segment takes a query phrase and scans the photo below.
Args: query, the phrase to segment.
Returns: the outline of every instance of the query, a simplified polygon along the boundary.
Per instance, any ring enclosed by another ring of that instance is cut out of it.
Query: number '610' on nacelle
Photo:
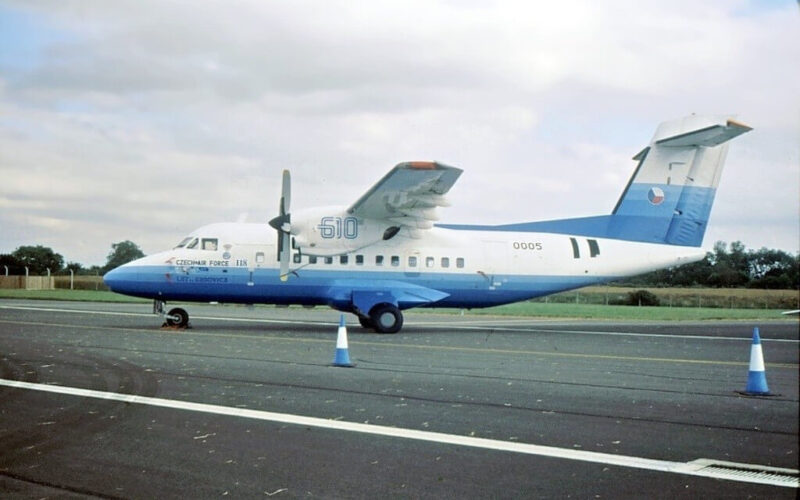
[[[399,226],[391,224],[391,221],[379,220],[357,217],[348,213],[346,207],[337,206],[333,207],[319,207],[298,211],[291,215],[291,232],[294,242],[293,246],[305,255],[322,256],[335,256],[356,250],[394,237],[400,230]]]

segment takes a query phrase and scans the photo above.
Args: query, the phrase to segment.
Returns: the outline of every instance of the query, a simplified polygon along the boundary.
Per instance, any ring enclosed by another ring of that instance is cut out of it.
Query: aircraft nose
[[[122,274],[119,267],[118,267],[106,273],[103,277],[103,282],[109,289],[113,291],[117,291],[122,278]]]

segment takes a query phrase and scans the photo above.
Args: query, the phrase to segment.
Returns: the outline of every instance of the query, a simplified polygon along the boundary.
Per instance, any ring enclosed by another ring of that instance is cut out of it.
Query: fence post
[[[5,271],[5,276],[8,276],[9,274],[9,269],[7,265],[4,265]]]
[[[70,271],[70,290],[74,290],[74,272],[71,268]]]

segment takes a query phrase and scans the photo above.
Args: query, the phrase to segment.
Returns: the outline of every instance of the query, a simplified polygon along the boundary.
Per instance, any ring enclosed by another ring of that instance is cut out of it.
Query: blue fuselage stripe
[[[107,274],[105,280],[112,291],[134,296],[172,301],[213,301],[233,303],[249,303],[327,305],[347,311],[352,307],[351,294],[354,289],[379,289],[407,285],[427,288],[446,293],[447,297],[433,303],[409,302],[399,304],[401,308],[420,306],[463,307],[487,307],[514,302],[615,279],[610,276],[531,276],[509,275],[485,277],[478,274],[438,273],[416,273],[373,271],[353,271],[303,270],[282,283],[277,269],[257,269],[251,272],[246,269],[205,268],[204,272],[193,268],[190,272],[176,272],[172,266],[124,266]]]

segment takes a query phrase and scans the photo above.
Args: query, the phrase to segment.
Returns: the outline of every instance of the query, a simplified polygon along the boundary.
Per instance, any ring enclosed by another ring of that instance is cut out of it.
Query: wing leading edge
[[[349,214],[364,218],[388,220],[400,226],[405,226],[412,229],[427,229],[433,226],[433,221],[439,220],[435,208],[449,205],[444,195],[449,191],[461,174],[463,170],[436,162],[405,162],[397,165],[351,206],[346,210]]]

